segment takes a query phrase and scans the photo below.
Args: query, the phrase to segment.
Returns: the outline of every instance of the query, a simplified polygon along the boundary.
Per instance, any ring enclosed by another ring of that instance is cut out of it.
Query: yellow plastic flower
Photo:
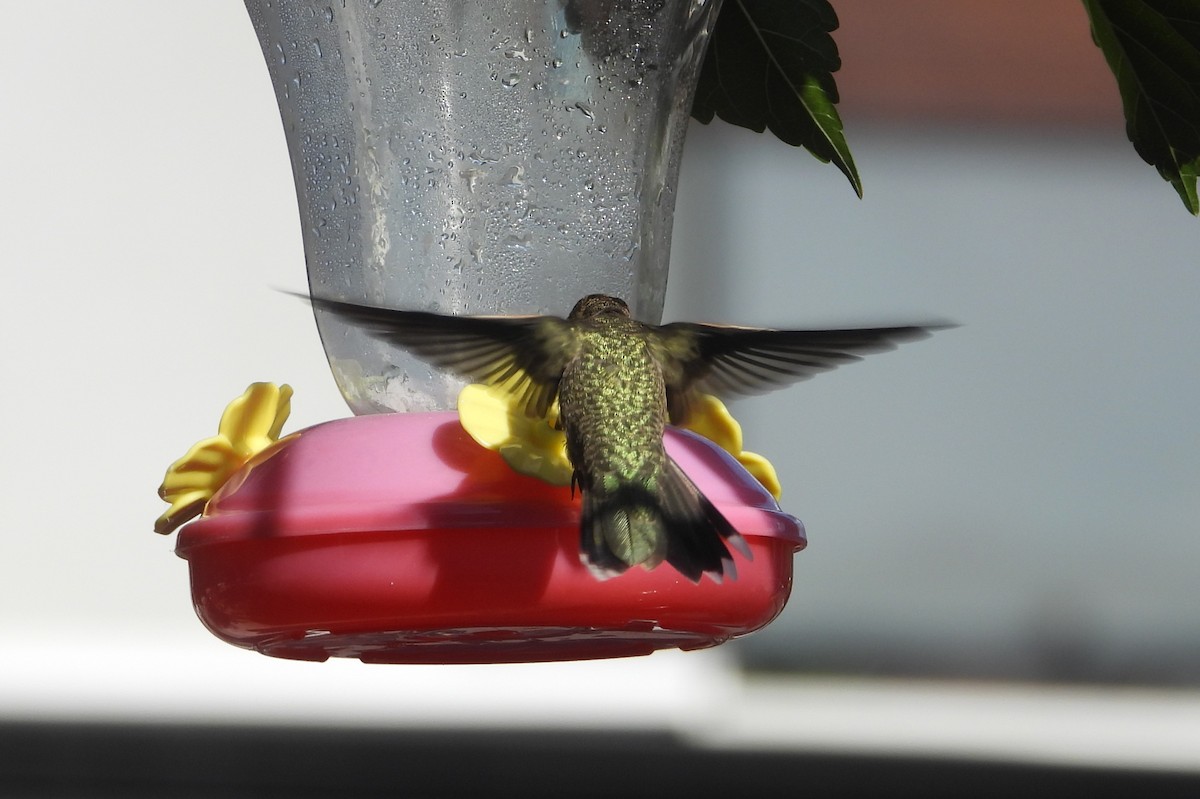
[[[712,441],[728,452],[777,500],[781,497],[781,485],[774,467],[763,455],[742,450],[743,443],[741,426],[732,416],[723,402],[714,396],[701,393],[692,404],[689,416],[682,426]]]
[[[458,400],[458,412],[462,426],[477,443],[500,454],[512,469],[520,473],[535,477],[553,485],[569,486],[573,471],[566,453],[565,433],[554,428],[558,413],[557,402],[551,408],[547,419],[530,419],[516,405],[517,396],[504,384],[491,385],[470,384],[461,391]]]
[[[541,479],[554,485],[569,485],[572,469],[566,454],[565,435],[554,427],[558,412],[557,404],[551,407],[548,419],[529,419],[517,405],[517,396],[505,385],[471,384],[464,388],[458,397],[458,410],[462,426],[474,440],[484,447],[498,452],[515,471]],[[690,416],[683,427],[706,437],[728,452],[778,500],[782,492],[774,467],[763,456],[742,450],[742,432],[740,426],[720,400],[710,395],[701,395],[693,404]]]
[[[156,520],[154,530],[161,534],[168,534],[199,514],[216,491],[254,456],[277,441],[282,427],[290,413],[290,401],[293,391],[290,386],[267,383],[254,383],[239,397],[229,403],[221,417],[218,434],[194,444],[185,455],[170,466],[159,490],[159,496],[170,504],[170,508]]]

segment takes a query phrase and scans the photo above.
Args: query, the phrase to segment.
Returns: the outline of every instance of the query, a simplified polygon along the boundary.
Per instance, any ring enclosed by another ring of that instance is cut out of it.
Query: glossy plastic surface
[[[356,657],[368,662],[447,663],[565,660],[646,654],[660,648],[712,646],[765,625],[782,609],[790,593],[793,552],[805,546],[803,530],[729,455],[699,436],[668,430],[667,450],[748,540],[753,559],[736,554],[737,580],[689,582],[666,564],[648,572],[637,567],[614,579],[599,581],[579,562],[578,501],[570,492],[512,472],[496,453],[481,448],[464,433],[454,412],[365,416],[325,423],[289,436],[254,460],[213,498],[203,516],[180,530],[176,552],[189,562],[195,609],[206,626],[224,641],[279,657],[320,660],[333,656]]]

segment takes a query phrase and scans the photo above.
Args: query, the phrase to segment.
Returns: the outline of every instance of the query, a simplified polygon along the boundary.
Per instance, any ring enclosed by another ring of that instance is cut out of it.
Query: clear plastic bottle
[[[579,297],[596,291],[624,297],[640,320],[659,322],[664,298],[678,166],[697,73],[719,0],[353,0],[333,2],[245,0],[278,98],[296,184],[311,293],[390,307],[460,314],[565,314]],[[461,382],[318,311],[317,321],[334,377],[354,413],[452,408]]]

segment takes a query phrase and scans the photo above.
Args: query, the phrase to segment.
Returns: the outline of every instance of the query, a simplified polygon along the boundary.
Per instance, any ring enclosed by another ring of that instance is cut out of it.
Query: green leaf
[[[1117,79],[1127,124],[1127,134],[1139,155],[1173,185],[1191,214],[1200,215],[1200,198],[1197,193],[1197,174],[1200,169],[1200,4],[1194,0],[1083,0],[1091,22],[1093,37]]]
[[[1186,206],[1193,215],[1200,215],[1200,197],[1197,193],[1197,174],[1200,167],[1200,158],[1179,166],[1179,177],[1171,177],[1170,180]]]
[[[862,197],[862,186],[848,146],[837,110],[838,95],[832,74],[842,65],[831,32],[839,26],[835,12],[826,0],[725,0],[703,63],[692,111],[693,117],[706,125],[715,117],[758,132],[768,129],[787,144],[802,146],[823,162],[832,162],[845,174],[857,194]]]

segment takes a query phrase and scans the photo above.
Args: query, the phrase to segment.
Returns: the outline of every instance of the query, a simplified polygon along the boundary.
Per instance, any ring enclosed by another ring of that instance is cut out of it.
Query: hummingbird
[[[686,421],[691,403],[702,392],[724,396],[765,392],[860,359],[863,354],[894,349],[897,343],[924,338],[940,326],[911,326],[817,330],[779,330],[679,322],[658,326],[636,321],[623,299],[596,293],[580,299],[565,319],[553,316],[457,316],[383,308],[317,297],[305,299],[378,339],[404,348],[435,366],[485,384],[509,383],[524,414],[543,419],[556,399],[572,474],[571,489],[581,489],[581,560],[602,580],[638,565],[651,570],[665,561],[695,584],[707,573],[714,581],[737,578],[730,546],[750,557],[744,539],[663,449],[664,426]]]

